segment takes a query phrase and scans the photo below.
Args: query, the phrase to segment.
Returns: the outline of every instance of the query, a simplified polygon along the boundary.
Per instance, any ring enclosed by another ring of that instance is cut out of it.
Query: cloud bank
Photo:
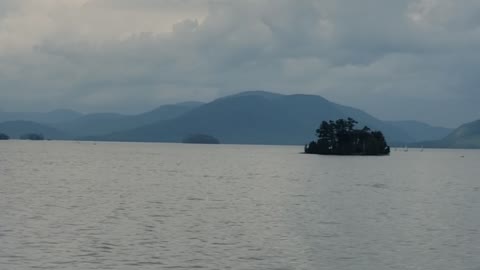
[[[188,100],[208,100],[245,89],[262,89],[285,93],[308,93],[321,95],[334,101],[362,108],[383,119],[415,119],[451,126],[480,117],[478,106],[480,101],[479,80],[476,71],[480,69],[480,2],[472,0],[413,0],[395,1],[373,0],[358,1],[336,0],[306,0],[298,1],[276,0],[244,1],[166,0],[4,0],[0,2],[0,108],[4,110],[42,110],[64,107],[85,111],[105,111],[138,112],[164,103]]]

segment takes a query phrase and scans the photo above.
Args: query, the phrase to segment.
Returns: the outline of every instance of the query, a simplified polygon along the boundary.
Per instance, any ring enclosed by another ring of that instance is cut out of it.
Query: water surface
[[[293,269],[436,269],[480,269],[480,152],[464,150],[393,151],[390,157],[337,157],[299,154],[303,147],[118,143],[9,141],[0,143],[0,269]]]

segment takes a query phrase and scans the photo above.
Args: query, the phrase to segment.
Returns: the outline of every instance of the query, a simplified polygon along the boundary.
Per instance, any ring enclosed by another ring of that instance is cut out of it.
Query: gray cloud
[[[268,89],[283,93],[306,93],[319,94],[338,102],[360,107],[381,118],[400,119],[412,118],[450,126],[480,117],[480,113],[475,108],[480,100],[479,81],[475,71],[480,68],[480,4],[472,0],[421,0],[399,1],[370,0],[366,1],[329,0],[311,1],[264,0],[260,1],[154,1],[94,0],[51,1],[22,0],[1,2],[0,17],[0,108],[11,110],[31,110],[69,107],[85,111],[142,111],[163,103],[187,100],[208,100],[244,89]]]

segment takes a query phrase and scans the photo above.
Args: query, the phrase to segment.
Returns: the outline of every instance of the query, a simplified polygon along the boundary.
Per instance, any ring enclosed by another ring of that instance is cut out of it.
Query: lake
[[[363,269],[374,270],[397,269],[475,269],[480,270],[480,151],[466,150],[426,150],[393,151],[388,157],[343,157],[300,154],[304,146],[192,145],[173,144],[5,141],[0,143],[0,269],[279,269]]]

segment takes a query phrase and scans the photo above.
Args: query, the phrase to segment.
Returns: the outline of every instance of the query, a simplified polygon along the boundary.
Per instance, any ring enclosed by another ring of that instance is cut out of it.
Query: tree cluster
[[[188,136],[182,140],[183,143],[200,144],[220,144],[220,141],[216,138],[210,135],[202,134],[194,134]]]
[[[3,133],[0,133],[0,140],[9,140],[10,139],[9,136]]]
[[[20,139],[25,140],[36,140],[36,141],[40,140],[44,140],[44,136],[42,134],[30,133],[29,134],[25,134],[21,136],[20,135]]]
[[[373,131],[367,127],[360,129],[355,129],[355,126],[358,122],[351,118],[345,119],[339,119],[335,121],[323,121],[316,133],[318,140],[310,142],[309,144],[305,146],[305,153],[331,155],[388,155],[390,152],[390,148],[387,144],[381,131]]]

